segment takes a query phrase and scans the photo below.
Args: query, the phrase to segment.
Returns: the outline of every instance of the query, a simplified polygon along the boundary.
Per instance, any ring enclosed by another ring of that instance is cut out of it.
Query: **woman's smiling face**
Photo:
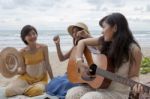
[[[77,27],[73,27],[72,31],[72,35],[75,39],[77,36],[77,34],[80,30],[81,32],[81,29]]]
[[[36,43],[37,37],[37,33],[33,30],[31,30],[28,34],[28,36],[27,34],[25,38],[26,42],[28,42],[28,44]]]

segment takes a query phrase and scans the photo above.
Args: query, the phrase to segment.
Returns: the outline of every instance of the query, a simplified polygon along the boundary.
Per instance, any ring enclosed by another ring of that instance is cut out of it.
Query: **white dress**
[[[114,81],[112,81],[110,85],[107,89],[100,89],[94,90],[87,86],[80,86],[74,87],[67,92],[66,99],[128,99],[130,90],[130,87],[127,86],[116,82]],[[130,63],[129,61],[127,62],[122,64],[122,65],[115,73],[123,77],[128,77]],[[137,45],[133,44],[132,43],[130,47],[133,52],[134,49],[133,48],[137,47]]]

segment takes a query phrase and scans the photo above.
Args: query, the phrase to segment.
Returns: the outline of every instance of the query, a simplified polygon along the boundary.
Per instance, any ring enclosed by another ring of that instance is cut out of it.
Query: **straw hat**
[[[88,29],[87,25],[83,24],[85,23],[80,22],[78,23],[74,24],[76,25],[71,25],[68,27],[68,31],[71,36],[72,36],[72,31],[73,27],[77,27],[81,28],[87,32],[89,34],[90,34]]]
[[[6,47],[8,48],[3,49],[0,54],[0,72],[4,77],[8,78],[12,77],[17,74],[17,71],[18,67],[23,65],[23,59],[20,54],[19,51],[18,52],[15,48],[11,47]]]

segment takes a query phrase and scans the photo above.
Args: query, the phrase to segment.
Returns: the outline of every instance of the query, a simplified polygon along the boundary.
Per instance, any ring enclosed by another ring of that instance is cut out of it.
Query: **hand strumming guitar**
[[[81,73],[82,77],[86,79],[87,78],[88,79],[94,76],[90,74],[90,70],[88,65],[87,64],[82,62],[82,60],[77,59],[76,64],[77,62],[78,72]]]

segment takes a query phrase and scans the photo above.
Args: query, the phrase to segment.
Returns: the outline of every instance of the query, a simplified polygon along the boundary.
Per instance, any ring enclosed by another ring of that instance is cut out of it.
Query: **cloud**
[[[97,10],[100,10],[100,9],[104,11],[106,11],[107,9],[111,9],[112,7],[122,7],[125,6],[125,3],[124,0],[87,0],[87,2],[96,6]],[[105,9],[106,9],[106,10]]]
[[[146,9],[149,13],[150,11],[150,5],[147,5]]]
[[[0,0],[0,7],[3,9],[13,9],[15,6],[14,2],[12,1],[14,0],[10,0],[4,1],[6,0]]]
[[[134,11],[138,11],[143,12],[144,11],[144,7],[136,7],[135,6]]]
[[[9,26],[10,29],[11,25],[14,29],[14,27],[19,28],[24,25],[27,24],[31,24],[41,28],[50,28],[50,25],[53,28],[61,27],[64,29],[69,24],[73,24],[79,21],[82,21],[88,24],[93,29],[98,27],[98,21],[104,16],[113,12],[120,12],[124,14],[131,23],[131,24],[135,23],[132,21],[142,22],[146,22],[149,20],[150,8],[149,4],[147,2],[148,0],[120,0],[0,0],[0,10],[1,14],[0,19],[0,27],[5,27]]]
[[[62,0],[0,0],[0,7],[5,10],[6,9],[10,10],[18,8],[23,9],[30,9],[30,8],[34,10],[43,9],[52,8],[54,6],[58,6],[56,5],[62,2]]]

